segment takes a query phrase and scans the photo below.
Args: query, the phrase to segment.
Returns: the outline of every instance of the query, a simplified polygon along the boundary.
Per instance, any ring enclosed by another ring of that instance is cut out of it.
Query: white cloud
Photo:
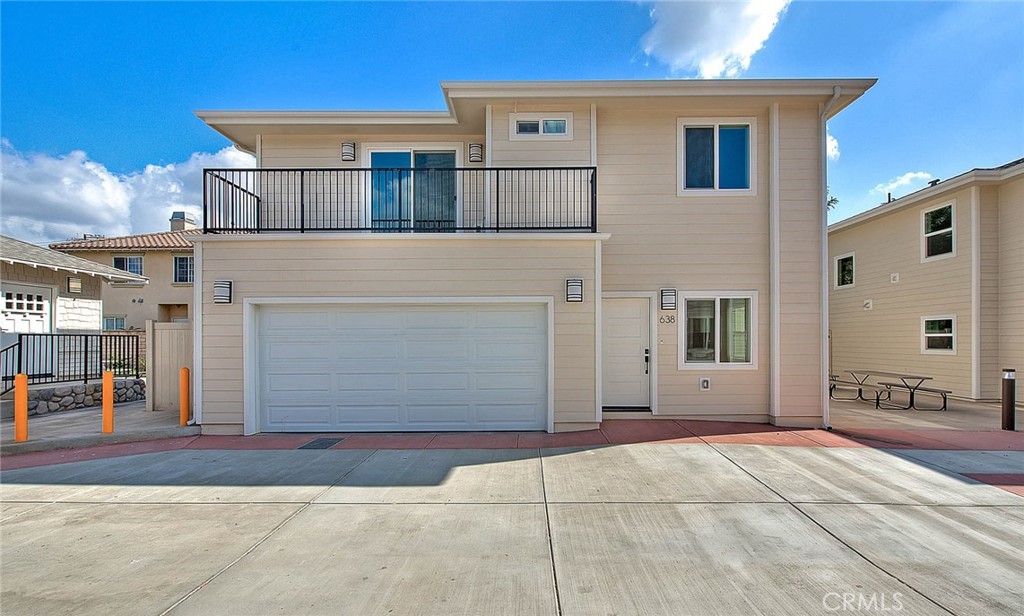
[[[871,192],[878,194],[886,194],[896,191],[896,189],[904,189],[913,187],[913,190],[903,190],[905,194],[923,187],[930,180],[934,177],[929,173],[920,171],[908,172],[901,175],[886,182],[878,184]]]
[[[749,0],[725,2],[688,1],[656,1],[650,15],[654,26],[641,38],[645,53],[669,65],[673,72],[696,72],[702,78],[735,77],[748,69],[752,58],[763,46],[773,31],[790,0]]]
[[[830,134],[826,134],[826,151],[828,160],[838,160],[841,154],[838,141],[835,137]]]
[[[40,244],[81,236],[86,233],[114,236],[167,230],[171,212],[184,210],[200,216],[202,209],[202,168],[207,167],[234,167],[255,166],[254,158],[229,147],[215,153],[194,153],[184,162],[161,166],[148,164],[144,170],[128,174],[110,172],[103,164],[89,159],[85,152],[77,150],[60,156],[20,152],[4,138],[0,155],[0,198],[3,210],[3,234]]]

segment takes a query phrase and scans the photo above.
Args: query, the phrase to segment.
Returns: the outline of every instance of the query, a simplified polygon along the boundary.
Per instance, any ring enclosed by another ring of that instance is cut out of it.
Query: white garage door
[[[299,431],[434,431],[457,430],[541,430],[547,426],[547,357],[546,306],[538,304],[471,304],[421,305],[264,305],[259,312],[259,352],[260,430],[264,432]]]

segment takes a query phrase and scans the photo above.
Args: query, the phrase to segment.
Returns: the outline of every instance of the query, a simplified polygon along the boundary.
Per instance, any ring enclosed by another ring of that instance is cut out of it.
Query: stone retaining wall
[[[102,405],[102,383],[97,383],[58,386],[50,388],[29,389],[28,394],[28,415],[36,415],[57,412],[98,405]],[[145,399],[146,384],[144,379],[114,379],[114,403],[128,402]]]

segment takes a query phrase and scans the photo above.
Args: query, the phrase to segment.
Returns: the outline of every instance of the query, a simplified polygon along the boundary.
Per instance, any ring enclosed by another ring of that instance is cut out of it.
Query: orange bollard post
[[[26,374],[17,374],[14,381],[15,387],[15,397],[14,401],[15,439],[16,442],[23,442],[28,440],[28,379]]]
[[[188,367],[182,367],[180,371],[180,388],[179,392],[180,406],[180,411],[179,426],[186,426],[189,420],[190,412],[190,371]]]
[[[113,410],[114,394],[113,373],[110,371],[103,372],[102,389],[102,433],[107,434],[112,434],[114,430],[114,419]]]

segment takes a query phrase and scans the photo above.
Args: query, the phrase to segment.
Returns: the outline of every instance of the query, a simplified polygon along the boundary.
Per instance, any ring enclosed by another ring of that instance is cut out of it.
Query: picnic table
[[[876,408],[887,408],[905,410],[915,408],[915,394],[919,391],[938,394],[942,397],[943,405],[941,410],[945,410],[946,402],[946,395],[948,391],[922,387],[926,381],[934,380],[931,376],[915,375],[898,372],[872,369],[851,369],[846,371],[858,386],[858,398],[865,401],[869,401],[863,395],[863,389],[869,387],[876,390],[875,402]],[[907,406],[901,406],[891,403],[891,394],[893,387],[901,387],[909,393]],[[879,382],[879,384],[887,389],[883,391],[866,383],[873,376],[900,380],[900,384]],[[882,393],[887,393],[887,399],[890,403],[888,407],[882,407]]]

